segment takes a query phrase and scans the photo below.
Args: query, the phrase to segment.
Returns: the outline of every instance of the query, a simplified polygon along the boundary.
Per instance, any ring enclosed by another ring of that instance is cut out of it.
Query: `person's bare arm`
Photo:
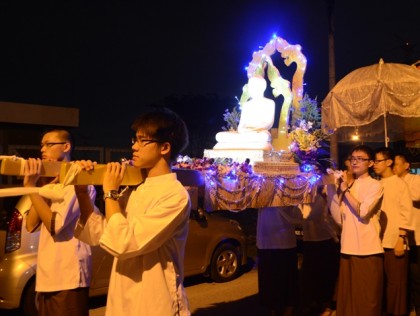
[[[94,206],[91,199],[88,187],[87,185],[76,185],[75,187],[75,191],[77,199],[79,203],[80,213],[79,221],[81,225],[85,225],[85,224],[90,216],[93,212],[94,210]]]
[[[41,220],[33,205],[32,205],[27,214],[26,221],[26,228],[29,233],[34,232],[41,223]]]
[[[337,193],[340,200],[344,201],[348,206],[351,212],[361,219],[366,220],[370,218],[378,212],[379,212],[382,204],[382,197],[383,199],[382,193],[378,191],[378,198],[372,201],[369,207],[366,211],[362,212],[361,209],[362,202],[352,195],[350,191],[350,187],[347,178],[347,174],[346,170],[343,174],[342,178],[339,179],[339,185]]]
[[[121,184],[126,168],[126,164],[114,163],[108,163],[106,172],[104,176],[103,187],[104,194],[112,190],[118,190]],[[105,210],[106,220],[109,221],[113,214],[122,213],[122,209],[118,200],[114,200],[108,197],[105,201]]]
[[[33,232],[39,225],[41,221],[45,226],[47,230],[51,233],[51,225],[52,213],[49,205],[46,200],[37,193],[29,194],[32,204],[32,206],[27,216],[26,228],[29,232]],[[39,159],[30,158],[25,161],[24,175],[24,179],[23,183],[24,187],[36,187],[37,182],[39,178],[42,165],[42,161]]]
[[[88,219],[94,210],[94,206],[90,196],[88,185],[75,185],[75,190],[76,196],[78,200],[80,209],[80,214],[79,223],[84,226]],[[82,160],[73,162],[80,166],[83,170],[88,171],[93,171],[97,163],[89,160]]]

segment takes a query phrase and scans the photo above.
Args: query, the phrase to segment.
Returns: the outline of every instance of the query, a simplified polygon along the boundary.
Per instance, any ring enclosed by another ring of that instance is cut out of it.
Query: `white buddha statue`
[[[272,150],[270,129],[272,128],[274,122],[275,108],[275,101],[264,97],[264,92],[267,86],[266,80],[258,76],[254,76],[249,79],[248,84],[248,91],[251,99],[242,105],[240,120],[237,131],[230,131],[220,132],[215,135],[218,142],[213,149],[253,149]]]

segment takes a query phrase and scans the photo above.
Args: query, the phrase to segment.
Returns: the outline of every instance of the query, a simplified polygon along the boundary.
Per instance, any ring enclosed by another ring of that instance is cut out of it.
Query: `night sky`
[[[80,127],[77,131],[80,143],[93,146],[129,147],[130,126],[135,117],[151,104],[162,104],[172,99],[174,109],[180,111],[187,121],[202,122],[204,128],[211,125],[214,130],[221,130],[223,110],[235,103],[235,97],[240,97],[242,87],[247,81],[245,68],[252,59],[252,53],[266,44],[275,33],[292,44],[300,44],[308,60],[305,91],[311,97],[322,101],[328,92],[328,24],[326,0],[255,1],[251,0],[175,1],[61,1],[23,2],[16,0],[3,0],[0,4],[0,101],[7,101],[80,108]],[[361,0],[335,0],[336,81],[355,69],[375,63],[382,57],[386,62],[413,63],[420,59],[420,0],[385,1]],[[180,108],[186,99],[185,108]]]

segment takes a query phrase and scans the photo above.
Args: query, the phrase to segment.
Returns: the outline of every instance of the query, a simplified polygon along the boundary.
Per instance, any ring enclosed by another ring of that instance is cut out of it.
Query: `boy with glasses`
[[[384,249],[384,266],[385,280],[384,311],[389,315],[407,315],[407,289],[408,267],[407,238],[407,231],[411,230],[412,202],[409,194],[409,190],[405,182],[393,173],[392,169],[394,161],[394,155],[391,149],[383,147],[376,150],[375,152],[374,171],[381,179],[384,189],[384,195],[381,207],[382,212],[381,219],[383,223],[383,236],[382,245]]]
[[[41,225],[37,262],[36,283],[37,300],[39,308],[38,315],[43,316],[53,316],[57,315],[70,316],[88,316],[89,312],[88,300],[91,271],[91,251],[89,246],[74,237],[74,229],[80,213],[79,207],[73,186],[66,186],[62,189],[64,196],[63,200],[51,201],[35,193],[29,195],[32,205],[27,215],[26,227],[29,232],[34,232]],[[73,145],[71,135],[67,130],[55,129],[45,133],[42,138],[41,145],[41,151],[42,159],[29,158],[26,162],[25,168],[24,187],[32,187],[45,185],[49,182],[57,182],[53,178],[39,178],[42,166],[42,161],[70,161],[71,153]],[[95,200],[96,193],[94,187],[90,186],[87,190],[87,198],[91,201]]]
[[[160,109],[144,114],[137,119],[132,126],[136,133],[132,147],[133,152],[132,163],[144,176],[144,182],[131,192],[126,204],[119,200],[122,194],[118,192],[127,164],[108,163],[103,182],[105,205],[105,216],[94,211],[94,206],[87,197],[84,186],[77,186],[76,191],[82,214],[76,230],[77,237],[91,244],[98,244],[115,257],[111,273],[106,311],[106,316],[137,315],[190,315],[186,294],[183,286],[184,268],[184,253],[188,230],[188,223],[190,211],[190,201],[188,192],[171,170],[171,163],[188,144],[188,133],[185,124],[178,115],[167,109]],[[79,161],[80,165],[87,170],[94,170],[94,164],[90,161]]]
[[[329,207],[333,216],[342,227],[341,240],[341,254],[338,284],[337,305],[337,316],[381,315],[381,304],[383,284],[383,250],[379,234],[379,210],[383,189],[381,183],[369,176],[369,168],[373,166],[373,152],[369,147],[362,145],[354,148],[351,153],[350,159],[352,170],[355,180],[350,186],[347,170],[337,179],[337,186],[328,186]]]

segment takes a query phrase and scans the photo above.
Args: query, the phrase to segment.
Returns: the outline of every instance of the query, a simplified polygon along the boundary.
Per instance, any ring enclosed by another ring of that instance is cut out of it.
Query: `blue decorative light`
[[[226,180],[233,181],[238,181],[238,177],[236,173],[236,170],[234,169],[229,172],[229,173],[225,175],[224,179]]]
[[[320,178],[320,176],[316,174],[315,174],[311,176],[308,180],[311,185],[313,185],[317,183]]]
[[[304,164],[303,164],[301,168],[303,172],[309,173],[314,171],[314,166],[312,164],[308,164],[306,163]]]

